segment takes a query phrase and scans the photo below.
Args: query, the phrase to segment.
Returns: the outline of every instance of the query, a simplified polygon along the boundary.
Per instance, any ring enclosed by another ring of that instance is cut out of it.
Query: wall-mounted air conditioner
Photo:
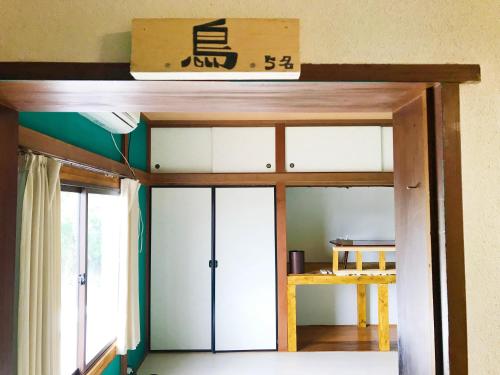
[[[134,130],[137,126],[140,120],[140,112],[86,112],[80,114],[91,121],[109,131],[112,133],[124,134],[129,133]]]

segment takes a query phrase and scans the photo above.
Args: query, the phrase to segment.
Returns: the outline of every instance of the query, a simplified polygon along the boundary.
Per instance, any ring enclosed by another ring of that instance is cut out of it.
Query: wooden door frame
[[[431,204],[434,268],[433,273],[435,278],[434,295],[439,302],[439,314],[434,314],[434,323],[438,332],[436,346],[442,347],[442,361],[437,369],[437,374],[467,374],[467,339],[462,201],[459,102],[459,83],[480,81],[480,69],[478,65],[406,65],[372,64],[303,64],[300,81],[379,82],[417,82],[434,83],[427,91],[429,100],[433,111],[428,111],[430,131],[429,138],[431,164],[430,174],[431,188]],[[15,111],[0,107],[0,131],[7,134],[8,157],[3,157],[0,164],[2,175],[7,177],[0,191],[0,202],[6,202],[8,210],[2,210],[0,238],[7,240],[1,243],[1,265],[8,271],[0,276],[0,300],[1,322],[7,328],[0,330],[2,360],[0,364],[2,372],[15,373],[14,321],[15,317],[14,304],[15,276],[13,272],[15,264],[15,224],[16,210],[14,206],[17,182],[17,157],[13,156],[13,147],[17,148],[17,126],[13,126],[13,118],[17,122]],[[97,86],[112,80],[130,80],[129,64],[113,63],[0,63],[0,80],[93,80]],[[111,163],[109,168],[126,172],[125,166]],[[284,200],[284,184],[280,181],[277,185]],[[90,155],[79,155],[91,165]],[[277,223],[281,231],[286,231],[285,223]],[[148,174],[142,174],[145,181],[149,178]]]

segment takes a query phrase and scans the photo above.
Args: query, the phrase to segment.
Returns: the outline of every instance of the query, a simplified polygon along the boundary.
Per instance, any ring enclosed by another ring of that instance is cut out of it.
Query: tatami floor
[[[138,373],[140,375],[254,375],[299,375],[321,373],[327,374],[358,375],[368,374],[373,375],[396,375],[398,371],[398,352],[303,352],[289,353],[267,352],[236,352],[234,353],[152,353],[147,356]]]

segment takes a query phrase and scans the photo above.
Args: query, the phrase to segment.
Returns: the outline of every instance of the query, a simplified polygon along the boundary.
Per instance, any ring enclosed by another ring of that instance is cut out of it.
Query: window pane
[[[119,243],[118,239],[119,227],[119,197],[111,195],[88,194],[88,217],[87,294],[86,358],[86,363],[90,362],[96,355],[116,338],[116,332],[118,297],[118,283]]]
[[[62,192],[61,195],[61,375],[70,375],[77,369],[77,344],[78,322],[78,294],[79,242],[79,204],[80,194],[72,192]]]

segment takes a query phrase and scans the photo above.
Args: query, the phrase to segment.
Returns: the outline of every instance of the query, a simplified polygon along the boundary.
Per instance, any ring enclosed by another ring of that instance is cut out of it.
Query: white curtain
[[[121,220],[120,249],[120,266],[118,329],[117,338],[117,348],[118,354],[124,355],[128,350],[132,350],[136,348],[140,341],[139,291],[138,290],[138,271],[140,214],[138,198],[138,193],[140,186],[139,182],[128,179],[121,179],[121,205],[122,211],[120,215]]]
[[[60,375],[60,348],[61,266],[60,213],[60,184],[59,179],[60,163],[46,157],[37,155],[27,155],[23,158],[20,174],[26,173],[26,182],[22,202],[19,265],[18,333],[18,373],[24,375]]]

